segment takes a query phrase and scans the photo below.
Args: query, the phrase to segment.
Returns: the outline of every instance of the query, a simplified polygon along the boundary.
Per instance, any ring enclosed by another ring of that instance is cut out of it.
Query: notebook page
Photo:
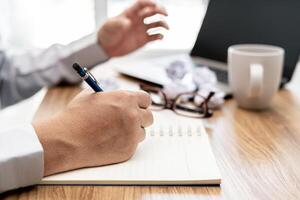
[[[212,153],[207,136],[200,120],[176,116],[172,111],[154,112],[154,125],[146,129],[146,139],[139,145],[135,154],[129,161],[113,165],[98,167],[81,169],[50,176],[43,179],[41,184],[130,184],[138,185],[151,184],[175,184],[216,184],[220,183],[221,178]]]
[[[218,176],[221,180],[219,171],[216,164],[215,159],[212,153],[207,134],[200,119],[182,117],[174,114],[172,111],[162,111],[154,114],[155,125],[147,129],[147,138],[149,142],[153,140],[156,148],[161,145],[156,143],[166,143],[161,146],[163,151],[159,151],[160,159],[164,161],[168,167],[164,168],[164,167],[161,168],[165,175],[170,174],[170,176],[177,173],[177,180],[183,179],[194,180],[207,180]],[[176,166],[173,165],[178,165],[178,169]],[[158,163],[159,166],[162,163]],[[165,171],[169,170],[168,173]]]

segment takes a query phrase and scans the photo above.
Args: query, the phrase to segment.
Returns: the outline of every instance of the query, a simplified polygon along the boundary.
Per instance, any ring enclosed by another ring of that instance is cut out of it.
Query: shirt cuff
[[[39,183],[43,176],[44,172],[44,164],[43,149],[41,144],[35,132],[34,128],[30,125],[25,125],[21,126],[17,126],[13,128],[2,130],[0,132],[0,193],[6,191]]]
[[[97,36],[95,33],[87,36],[79,40],[73,42],[66,46],[66,50],[68,55],[63,58],[62,61],[63,65],[62,69],[62,73],[71,81],[78,82],[79,78],[78,74],[73,70],[72,66],[74,62],[78,62],[81,66],[87,67],[89,69],[108,60],[109,59],[106,53],[101,46],[100,47],[97,41]]]

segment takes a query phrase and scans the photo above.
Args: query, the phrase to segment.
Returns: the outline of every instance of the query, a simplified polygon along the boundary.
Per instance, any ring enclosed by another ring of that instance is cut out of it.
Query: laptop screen
[[[285,65],[283,75],[283,83],[288,82],[291,78],[299,57],[300,49],[300,0],[232,0],[228,1],[220,0],[210,0],[206,15],[194,46],[191,53],[192,56],[197,56],[219,61],[223,62],[227,62],[227,51],[228,47],[234,44],[253,43],[276,45],[284,48],[286,53],[285,58]]]

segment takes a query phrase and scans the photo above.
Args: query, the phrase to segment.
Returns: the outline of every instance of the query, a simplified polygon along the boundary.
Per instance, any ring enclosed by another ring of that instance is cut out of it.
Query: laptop
[[[227,50],[229,46],[236,44],[254,43],[259,44],[267,44],[279,46],[285,49],[285,60],[281,83],[281,87],[290,81],[299,59],[300,47],[300,0],[273,0],[269,1],[253,0],[249,1],[245,0],[231,0],[230,2],[221,0],[211,0],[208,6],[206,14],[194,45],[189,55],[179,54],[180,55],[160,56],[146,60],[145,59],[116,69],[122,74],[143,80],[160,85],[163,85],[171,81],[167,76],[165,68],[169,66],[174,62],[180,61],[186,65],[190,65],[193,67],[201,67],[206,66],[215,72],[218,80],[218,87],[227,93],[231,93],[228,86],[227,65]]]

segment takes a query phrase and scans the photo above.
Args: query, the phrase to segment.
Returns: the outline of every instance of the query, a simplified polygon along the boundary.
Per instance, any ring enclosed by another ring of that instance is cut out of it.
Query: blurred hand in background
[[[122,56],[131,52],[143,46],[149,42],[162,39],[163,35],[159,33],[154,34],[150,35],[146,32],[150,29],[161,27],[166,29],[170,29],[168,25],[164,20],[158,21],[148,24],[143,23],[146,18],[159,14],[164,16],[168,15],[164,7],[158,5],[152,1],[148,0],[139,0],[134,4],[119,15],[115,17],[108,19],[100,29],[98,32],[98,42],[105,51],[109,57]]]

